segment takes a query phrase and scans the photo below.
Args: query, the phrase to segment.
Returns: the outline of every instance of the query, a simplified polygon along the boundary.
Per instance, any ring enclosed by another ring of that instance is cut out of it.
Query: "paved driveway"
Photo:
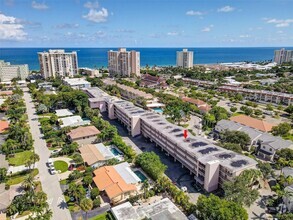
[[[50,152],[46,146],[46,141],[41,137],[43,136],[40,132],[40,124],[37,119],[36,110],[33,103],[30,95],[26,87],[24,90],[24,98],[26,105],[29,123],[33,139],[34,139],[34,147],[35,151],[40,157],[40,161],[36,164],[39,171],[40,180],[42,184],[43,191],[47,194],[48,198],[49,207],[53,212],[53,220],[67,220],[72,219],[70,213],[68,209],[61,190],[57,175],[50,175],[48,168],[46,164],[48,159],[50,155]]]

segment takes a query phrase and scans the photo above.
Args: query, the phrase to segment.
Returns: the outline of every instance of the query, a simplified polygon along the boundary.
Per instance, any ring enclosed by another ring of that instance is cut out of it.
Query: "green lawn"
[[[104,213],[99,215],[91,218],[88,220],[107,220],[107,212]]]
[[[8,177],[8,179],[6,183],[8,185],[15,185],[20,183],[25,179],[26,175],[29,175],[27,174],[22,173],[14,176]],[[35,176],[39,173],[38,169],[34,169],[32,172],[33,176]]]
[[[28,161],[30,157],[33,153],[32,151],[24,151],[22,152],[21,152],[14,154],[14,157],[8,157],[8,161],[10,165],[17,166],[23,165]]]
[[[68,169],[68,164],[64,161],[59,160],[54,162],[54,166],[56,171],[60,170],[62,174],[63,173],[66,172]]]

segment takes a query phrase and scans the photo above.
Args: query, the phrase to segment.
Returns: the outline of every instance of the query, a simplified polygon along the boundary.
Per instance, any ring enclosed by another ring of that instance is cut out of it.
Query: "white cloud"
[[[88,1],[88,3],[87,1],[84,5],[85,8],[93,9],[94,8],[99,8],[99,3],[97,1],[93,2]]]
[[[241,35],[238,37],[243,38],[250,38],[251,36],[247,34],[245,35]]]
[[[39,3],[35,1],[32,1],[32,8],[39,10],[45,10],[49,8],[43,1],[43,3]]]
[[[265,23],[271,24],[275,24],[275,27],[286,27],[290,26],[291,23],[293,23],[293,19],[271,19],[265,18],[263,19],[267,22]]]
[[[27,35],[28,34],[24,31],[24,27],[22,24],[18,23],[18,19],[14,17],[10,16],[7,16],[1,13],[0,14],[0,40],[7,40],[18,41],[25,40]]]
[[[72,23],[61,23],[63,24],[59,24],[55,26],[55,28],[62,29],[69,29],[78,28],[79,26],[80,25],[76,23],[70,24]]]
[[[92,21],[97,23],[106,22],[108,17],[108,13],[107,9],[103,8],[99,11],[98,11],[94,9],[90,9],[90,10],[87,15],[83,15],[83,18],[88,19],[86,20]]]
[[[177,36],[178,34],[178,32],[168,32],[167,35],[170,36]]]
[[[231,12],[235,10],[235,8],[230,6],[225,6],[223,7],[218,9],[217,11],[220,12],[225,12],[223,13]]]
[[[186,15],[193,16],[202,16],[204,13],[200,11],[196,11],[190,10],[191,11],[188,11],[187,10]]]
[[[202,29],[201,31],[204,32],[210,32],[214,26],[215,25],[209,25],[209,26]]]

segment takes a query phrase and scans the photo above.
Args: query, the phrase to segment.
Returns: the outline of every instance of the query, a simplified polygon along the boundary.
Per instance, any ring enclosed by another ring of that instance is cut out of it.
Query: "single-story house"
[[[71,117],[67,117],[61,118],[59,120],[60,126],[61,128],[69,126],[70,127],[76,127],[81,126],[88,125],[90,124],[90,120],[84,120],[79,116],[69,116]]]
[[[95,168],[99,167],[103,165],[110,159],[114,158],[116,156],[110,151],[109,147],[104,146],[103,142],[98,144],[87,144],[80,147],[79,150],[84,161],[87,165],[92,167]]]
[[[83,127],[79,127],[70,131],[67,135],[70,141],[73,142],[77,142],[79,145],[84,144],[90,144],[96,142],[97,138],[97,135],[101,133],[100,132],[95,126],[87,126]]]
[[[116,220],[139,220],[143,219],[162,220],[186,220],[188,219],[180,209],[168,198],[165,198],[158,201],[144,205],[140,206],[132,206],[130,202],[127,202],[116,206],[112,208],[111,209],[111,213],[112,212]]]
[[[115,204],[123,201],[129,198],[129,197],[137,194],[137,185],[140,181],[139,177],[131,170],[130,165],[126,162],[112,166],[107,166],[101,167],[95,170],[93,180],[95,184],[99,189],[100,191],[105,193],[110,200],[112,204]]]
[[[0,134],[6,131],[6,129],[7,131],[9,127],[9,123],[10,122],[6,121],[1,120],[0,123]]]
[[[199,109],[201,113],[207,113],[210,109],[211,111],[211,106],[209,105],[205,102],[201,100],[197,99],[195,99],[187,97],[182,97],[182,101],[190,103],[196,105]]]
[[[57,109],[59,110],[55,110],[56,115],[60,118],[61,117],[72,116],[73,115],[72,111],[71,111],[68,109]]]

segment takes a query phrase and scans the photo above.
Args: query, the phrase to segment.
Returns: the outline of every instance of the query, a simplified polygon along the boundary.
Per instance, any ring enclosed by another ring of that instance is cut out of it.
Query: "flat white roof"
[[[140,206],[132,206],[130,202],[127,202],[117,206],[111,208],[111,210],[116,220],[140,220],[145,218],[155,220],[186,220],[188,219],[180,210],[170,199],[166,198],[163,199],[153,203]]]
[[[114,168],[117,172],[123,179],[127,184],[133,184],[137,183],[141,181],[139,177],[132,171],[128,162],[124,162],[119,164],[118,164],[114,166]]]
[[[66,78],[63,80],[71,86],[81,85],[88,84],[90,85],[90,82],[89,82],[83,78]]]
[[[74,114],[68,109],[58,109],[60,110],[55,110],[57,116],[60,117],[71,116]]]
[[[116,156],[110,151],[109,147],[107,147],[102,143],[98,143],[100,144],[95,144],[95,145],[98,150],[106,160],[108,160],[113,158]]]
[[[90,124],[90,121],[88,120],[84,120],[79,116],[72,116],[68,117],[65,117],[58,120],[62,121],[62,125],[60,125],[61,128],[66,127],[68,126],[73,127],[79,126],[86,125]]]

